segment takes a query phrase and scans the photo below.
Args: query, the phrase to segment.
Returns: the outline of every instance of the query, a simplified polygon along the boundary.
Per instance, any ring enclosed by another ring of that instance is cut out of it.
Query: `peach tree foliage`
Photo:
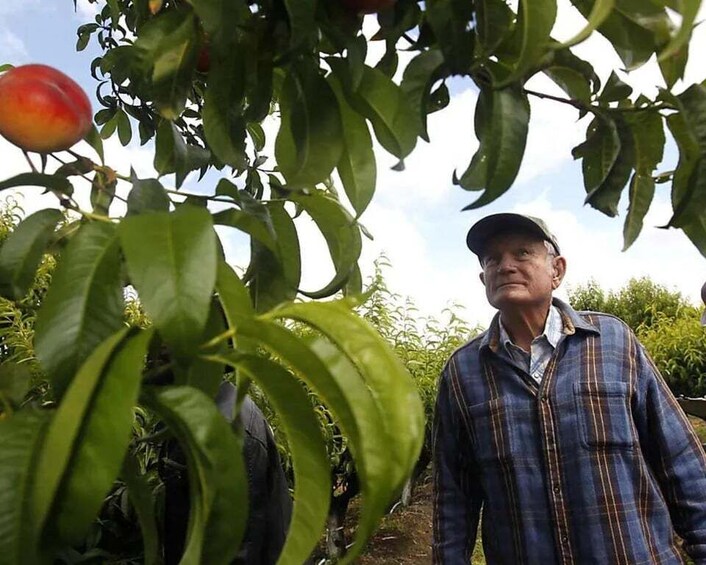
[[[706,396],[706,334],[700,323],[700,310],[691,304],[679,293],[643,277],[639,279],[632,279],[623,287],[615,291],[606,292],[594,281],[570,290],[569,297],[572,306],[578,309],[604,312],[617,316],[630,326],[643,344],[674,394],[692,397]]]
[[[22,301],[45,253],[58,261],[47,292],[36,312],[34,348],[55,402],[49,407],[3,397],[0,473],[1,490],[0,553],[8,563],[50,562],[57,551],[83,538],[116,477],[126,483],[142,527],[148,564],[160,559],[153,508],[130,436],[135,405],[158,414],[184,447],[188,461],[192,509],[184,563],[225,563],[236,552],[245,522],[244,472],[237,435],[233,435],[211,400],[226,365],[236,368],[242,392],[254,381],[277,410],[289,439],[295,476],[295,511],[282,563],[301,563],[315,545],[326,517],[330,485],[326,449],[302,382],[320,395],[348,437],[361,479],[363,506],[354,546],[345,558],[352,561],[415,463],[423,438],[423,409],[408,373],[371,326],[350,311],[360,287],[361,215],[374,195],[376,171],[371,135],[402,164],[420,139],[427,139],[426,116],[448,104],[447,78],[458,74],[470,78],[480,91],[473,130],[481,145],[455,183],[478,194],[470,208],[490,203],[510,188],[522,160],[530,117],[528,96],[547,96],[524,88],[526,80],[538,73],[546,74],[567,93],[554,99],[592,117],[585,141],[573,151],[583,168],[588,203],[613,216],[623,189],[629,187],[630,208],[625,225],[626,246],[636,238],[658,181],[671,182],[674,213],[669,226],[680,227],[703,253],[706,248],[706,231],[703,224],[704,86],[673,87],[683,72],[699,0],[573,0],[589,25],[563,45],[551,37],[557,0],[520,0],[516,14],[503,0],[432,0],[423,4],[405,0],[378,14],[375,39],[385,42],[386,53],[374,67],[366,63],[368,41],[361,33],[362,19],[331,0],[110,0],[100,3],[97,19],[79,28],[78,49],[95,37],[104,53],[92,64],[102,108],[94,117],[102,136],[129,142],[135,126],[142,141],[154,139],[157,179],[141,178],[106,165],[96,129],[87,138],[97,155],[43,155],[30,171],[0,182],[0,190],[35,185],[57,196],[56,207],[41,210],[23,220],[0,247],[0,292],[9,301]],[[615,73],[602,85],[590,65],[572,53],[571,47],[595,31],[607,37],[629,70],[656,55],[667,86],[654,100],[633,94]],[[309,215],[327,242],[335,275],[320,288],[302,288],[299,240],[293,215]],[[241,278],[226,264],[213,226],[229,226],[251,237],[251,261]],[[134,286],[153,325],[143,329],[123,324],[124,287]],[[188,172],[222,171],[210,194],[187,195],[180,188]],[[681,158],[675,171],[656,172],[662,158],[665,122],[678,146]],[[326,339],[328,356],[290,331],[289,319],[312,326]],[[272,161],[266,158],[262,122],[274,109],[279,117]],[[413,54],[399,82],[394,79],[400,49]],[[208,73],[195,70],[202,48],[209,49]],[[170,351],[166,366],[155,353],[162,344]],[[79,218],[57,228],[66,209]],[[337,172],[347,205],[330,179]],[[90,192],[90,209],[81,206],[80,193]],[[19,370],[14,363],[2,363],[5,374]],[[294,302],[299,297],[335,300]],[[682,16],[675,25],[667,9]],[[169,174],[176,189],[164,185]]]

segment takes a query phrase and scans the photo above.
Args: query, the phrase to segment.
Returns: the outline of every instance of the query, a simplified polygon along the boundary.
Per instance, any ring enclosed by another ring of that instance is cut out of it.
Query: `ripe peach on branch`
[[[50,66],[39,64],[29,64],[10,69],[0,77],[0,134],[12,143],[27,151],[49,153],[68,149],[86,136],[92,126],[92,113],[91,104],[86,94],[78,84],[62,72]]]

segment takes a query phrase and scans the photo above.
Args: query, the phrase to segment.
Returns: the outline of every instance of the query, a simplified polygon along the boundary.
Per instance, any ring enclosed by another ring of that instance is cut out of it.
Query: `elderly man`
[[[683,563],[675,533],[683,539],[684,549],[697,563],[706,563],[706,456],[686,417],[636,337],[623,322],[606,314],[576,311],[551,295],[561,283],[567,267],[557,242],[541,219],[515,214],[496,214],[480,220],[468,232],[467,245],[479,257],[488,302],[499,310],[488,330],[453,353],[440,378],[434,426],[435,493],[433,562],[449,565],[468,564],[473,551],[481,508],[483,512],[482,539],[487,563],[518,564],[666,564]]]

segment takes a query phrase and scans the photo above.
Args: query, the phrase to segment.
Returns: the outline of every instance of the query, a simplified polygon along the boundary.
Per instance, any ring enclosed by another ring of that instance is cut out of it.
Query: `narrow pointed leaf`
[[[159,414],[177,438],[186,456],[189,481],[190,514],[182,565],[226,565],[233,559],[241,542],[246,525],[248,504],[247,499],[248,481],[242,455],[242,441],[232,430],[211,399],[202,392],[190,387],[166,387],[161,389],[145,391],[144,402]]]
[[[236,355],[219,357],[221,362],[231,364],[255,382],[264,392],[274,408],[287,438],[287,443],[292,459],[294,475],[293,511],[286,540],[279,557],[279,563],[304,563],[318,543],[326,522],[331,491],[331,474],[324,440],[307,393],[288,371],[269,360],[251,355]]]
[[[312,326],[320,331],[348,356],[366,381],[381,411],[387,415],[384,424],[389,434],[399,440],[390,446],[391,467],[390,474],[393,490],[400,488],[416,461],[423,439],[424,419],[422,406],[411,378],[399,360],[368,323],[356,316],[342,302],[324,303],[290,304],[277,310],[272,314],[280,318],[292,318]],[[401,436],[397,435],[400,430],[405,430]],[[360,351],[367,351],[367,355],[361,355]]]
[[[473,16],[473,5],[465,0],[429,0],[426,4],[425,16],[434,33],[435,38],[441,48],[447,65],[453,74],[466,74],[469,70],[472,62],[474,50],[474,35],[469,27],[469,23]]]
[[[622,192],[629,180],[635,165],[635,148],[632,134],[622,118],[617,118],[615,121],[619,140],[620,148],[617,156],[608,174],[600,185],[589,192],[585,201],[596,209],[611,217],[618,215],[618,206]]]
[[[39,463],[40,472],[50,466],[65,461],[66,469],[56,494],[48,524],[48,533],[68,543],[76,543],[81,540],[99,511],[106,495],[119,473],[128,445],[134,417],[133,410],[138,398],[145,355],[153,331],[140,331],[112,348],[113,338],[107,340],[111,353],[101,371],[93,372],[94,364],[89,361],[79,371],[58,409],[47,432],[46,445]],[[120,341],[125,334],[122,330],[117,335]]]
[[[57,225],[63,217],[62,213],[55,209],[43,209],[29,216],[21,222],[17,226],[5,240],[0,248],[0,295],[15,300],[19,300],[25,296],[34,280],[35,274],[51,237]]]
[[[617,158],[620,150],[620,141],[615,121],[598,115],[589,125],[587,129],[586,141],[574,148],[572,152],[574,159],[583,158],[582,165],[585,189],[589,193],[604,182]]]
[[[315,38],[316,26],[315,22],[316,4],[316,0],[283,0],[289,16],[290,40],[290,48],[295,49],[303,44],[311,42]]]
[[[439,72],[444,62],[443,54],[436,49],[424,52],[412,59],[405,69],[401,84],[402,90],[406,93],[411,105],[417,114],[419,123],[418,128],[420,135],[424,140],[429,141],[427,130],[427,118],[430,93]]]
[[[282,121],[275,145],[277,162],[289,185],[296,187],[312,187],[328,178],[340,159],[343,148],[341,118],[336,97],[328,82],[320,75],[318,67],[302,63],[292,68],[286,77],[280,101]]]
[[[354,90],[350,83],[350,78],[341,63],[328,59],[336,74],[352,107],[371,122],[377,139],[386,150],[402,160],[414,149],[419,131],[415,112],[404,91],[382,72],[368,66],[364,67],[359,85]]]
[[[635,173],[632,178],[629,190],[629,206],[623,229],[624,244],[623,251],[627,250],[637,238],[643,226],[643,221],[653,199],[655,190],[655,183],[652,176]]]
[[[246,287],[234,271],[225,261],[219,262],[216,289],[229,327],[236,328],[240,319],[254,316],[255,312],[250,301],[249,295]]]
[[[148,213],[126,218],[120,226],[120,236],[130,278],[148,315],[165,339],[177,352],[182,354],[194,351],[204,330],[209,313],[211,296],[215,283],[218,258],[217,243],[210,213],[206,209],[185,205],[172,213]]]
[[[65,177],[40,173],[22,173],[0,182],[0,191],[11,188],[30,186],[38,186],[61,195],[69,195],[73,193],[73,188],[69,180]]]
[[[519,0],[519,6],[518,19],[515,30],[521,37],[520,41],[521,47],[518,60],[514,66],[510,76],[495,86],[498,88],[502,88],[523,77],[535,66],[547,49],[552,29],[556,18],[557,6],[556,0]]]
[[[387,445],[394,440],[383,422],[388,415],[374,398],[363,376],[341,351],[329,343],[318,340],[305,343],[302,339],[280,325],[266,320],[249,319],[238,324],[238,338],[244,337],[259,344],[280,359],[314,391],[335,416],[337,423],[347,438],[362,482],[363,501],[357,537],[359,541],[353,554],[359,551],[361,543],[366,539],[385,510],[394,489],[394,477],[390,468],[391,462]]]
[[[590,12],[587,17],[587,25],[571,38],[561,44],[562,48],[570,47],[582,42],[586,39],[610,16],[615,4],[615,0],[596,0],[592,7]]]
[[[171,202],[167,193],[161,183],[156,179],[139,179],[135,177],[132,180],[132,188],[128,194],[127,199],[127,216],[136,215],[147,212],[168,212],[170,207]]]
[[[681,24],[678,31],[661,51],[658,55],[658,61],[663,61],[678,55],[680,51],[686,48],[692,34],[694,23],[698,14],[701,4],[701,0],[680,0],[679,4],[681,8],[680,12],[681,18]]]
[[[344,286],[356,265],[361,253],[362,245],[360,231],[355,221],[340,203],[320,192],[312,192],[311,194],[291,196],[291,200],[300,205],[313,219],[326,241],[335,270],[334,278],[320,290],[311,292],[300,291],[306,296],[313,298],[322,298],[332,295]]]
[[[245,150],[245,121],[242,116],[245,90],[246,70],[242,45],[226,41],[222,44],[213,43],[212,47],[216,52],[211,55],[213,67],[209,73],[208,87],[205,93],[202,113],[204,132],[209,148],[220,160],[236,169],[242,169],[247,161]]]
[[[490,55],[495,49],[508,35],[511,31],[515,15],[504,0],[480,0],[476,5],[477,30],[478,38],[483,55]]]
[[[36,461],[49,418],[47,413],[24,410],[16,413],[11,417],[0,420],[0,478],[0,505],[3,509],[0,520],[0,553],[3,563],[10,565],[18,565],[37,562],[36,549],[36,541],[38,534],[32,530],[31,509],[29,502],[35,479]]]
[[[338,172],[347,196],[358,216],[362,214],[370,202],[375,191],[377,172],[371,136],[365,119],[352,109],[345,98],[340,84],[333,74],[327,78],[337,98],[342,122],[344,147],[337,165]]]
[[[526,94],[515,88],[506,88],[501,90],[493,90],[489,92],[489,103],[490,117],[486,118],[481,145],[478,151],[481,156],[477,166],[485,169],[485,191],[479,198],[464,209],[474,209],[492,202],[506,192],[517,176],[525,152],[530,114],[530,108]]]
[[[81,385],[70,387],[71,393],[62,404],[61,416],[55,415],[36,463],[37,481],[31,497],[31,513],[33,524],[33,531],[40,536],[48,518],[78,439],[84,417],[91,401],[91,394],[81,395],[81,386],[87,386],[90,393],[94,390],[113,352],[125,338],[129,328],[123,328],[99,344],[82,365],[74,381]],[[39,537],[32,542],[39,548]],[[78,410],[74,415],[71,410]]]
[[[248,283],[252,301],[257,311],[266,311],[284,301],[291,300],[296,296],[301,277],[301,259],[298,235],[292,219],[281,203],[271,203],[268,207],[270,211],[273,226],[276,236],[276,252],[274,253],[254,239],[251,242],[251,263],[244,278]]]
[[[155,501],[152,489],[145,475],[141,474],[139,468],[139,462],[133,454],[128,452],[123,463],[121,477],[127,486],[129,498],[137,516],[143,541],[144,565],[157,565],[161,562],[158,525],[155,510]]]
[[[123,301],[119,244],[115,228],[112,224],[96,222],[82,226],[64,250],[37,316],[34,343],[37,357],[50,380],[55,393],[59,398],[78,368],[99,343],[123,326]]]

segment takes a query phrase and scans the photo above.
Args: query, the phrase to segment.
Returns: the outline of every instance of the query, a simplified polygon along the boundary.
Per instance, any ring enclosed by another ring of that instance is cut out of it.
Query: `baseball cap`
[[[560,249],[555,236],[551,233],[543,220],[532,216],[512,213],[500,213],[484,217],[473,225],[468,232],[466,242],[469,249],[480,258],[489,239],[500,233],[527,232],[551,243],[558,255],[560,254]]]

